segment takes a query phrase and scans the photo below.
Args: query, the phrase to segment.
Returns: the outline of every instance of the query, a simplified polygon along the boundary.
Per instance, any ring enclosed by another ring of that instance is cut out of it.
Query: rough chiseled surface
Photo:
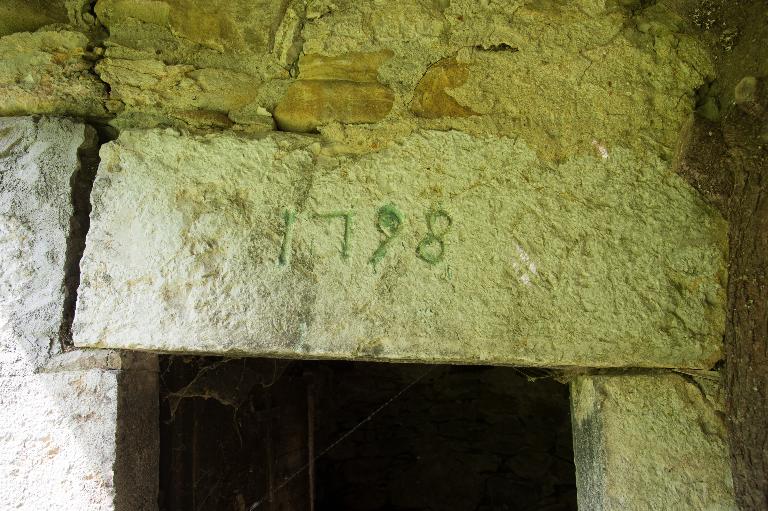
[[[108,511],[126,509],[151,510],[157,495],[156,473],[157,469],[157,371],[120,371],[100,365],[92,368],[71,368],[67,370],[19,376],[0,376],[0,508],[27,510],[45,509],[56,510],[82,509]]]
[[[579,508],[594,511],[667,509],[688,510],[736,511],[725,427],[722,391],[716,379],[717,373],[707,373],[706,377],[659,373],[651,375],[582,376],[571,383],[572,416]]]
[[[117,371],[92,370],[61,372],[21,376],[0,376],[0,405],[3,409],[0,413],[0,507],[7,509],[72,509],[76,507],[101,510],[113,510],[114,488],[112,477],[115,448],[114,440],[117,418]]]
[[[106,98],[105,85],[91,72],[92,64],[89,59],[88,38],[82,33],[68,30],[54,31],[41,30],[37,32],[19,32],[0,38],[0,85],[0,115],[55,114],[65,114],[77,116],[100,116],[106,113],[104,102]]]
[[[547,365],[708,367],[720,357],[724,322],[725,222],[659,160],[642,161],[627,150],[617,149],[608,158],[578,157],[556,166],[544,163],[520,140],[490,137],[478,138],[455,132],[420,132],[376,153],[357,157],[329,155],[316,136],[278,135],[250,141],[230,136],[189,137],[169,131],[127,132],[102,148],[102,162],[93,192],[92,226],[88,237],[74,330],[76,344],[87,346],[298,356]]]
[[[73,212],[71,178],[81,170],[77,151],[92,149],[96,141],[93,130],[80,123],[62,119],[0,118],[0,317],[0,509],[91,509],[96,510],[149,509],[157,493],[156,469],[157,431],[157,369],[152,357],[122,355],[114,351],[76,350],[62,353],[61,337],[65,306],[65,283],[70,222]]]
[[[64,314],[65,281],[65,262],[72,210],[70,181],[79,169],[78,150],[84,146],[95,147],[95,133],[82,124],[54,119],[25,118],[0,118],[0,260],[0,363],[3,375],[25,374],[46,364],[51,357],[60,353],[62,348],[59,339],[61,322]]]

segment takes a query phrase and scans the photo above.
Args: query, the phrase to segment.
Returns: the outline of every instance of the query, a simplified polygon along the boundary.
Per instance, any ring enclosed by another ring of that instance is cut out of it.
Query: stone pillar
[[[643,510],[696,510],[715,511],[736,510],[728,454],[721,392],[715,372],[702,372],[707,377],[691,376],[675,373],[660,373],[652,375],[612,375],[580,376],[571,383],[572,419],[579,509],[584,511]]]
[[[78,227],[73,198],[79,193],[83,157],[98,150],[93,128],[66,119],[0,118],[0,320],[0,509],[38,509],[139,510],[156,508],[157,492],[158,403],[156,359],[152,356],[128,354],[105,350],[78,350],[68,347],[65,340],[71,324],[77,273],[78,239],[85,235]]]

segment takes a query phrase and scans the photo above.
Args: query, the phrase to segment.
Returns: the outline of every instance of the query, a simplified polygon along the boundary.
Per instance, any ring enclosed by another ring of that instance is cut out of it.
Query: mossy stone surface
[[[378,152],[362,156],[327,155],[318,137],[279,134],[253,140],[227,136],[190,137],[167,131],[128,131],[102,149],[102,162],[92,197],[94,207],[85,255],[75,328],[76,343],[87,346],[262,355],[540,365],[708,367],[720,358],[724,323],[725,221],[661,161],[640,160],[629,150],[615,149],[609,157],[575,157],[557,166],[544,162],[521,140],[424,130]]]
[[[19,32],[0,38],[0,85],[0,115],[9,116],[35,113],[79,116],[102,116],[106,114],[104,103],[106,96],[105,84],[90,74],[91,63],[87,60],[88,50],[88,39],[82,32],[67,30],[42,30],[35,32]]]
[[[707,372],[702,377],[671,373],[636,375],[602,375],[578,377],[571,385],[572,418],[579,508],[594,511],[643,511],[651,509],[737,511],[729,460],[729,454],[724,415],[723,391],[717,380],[717,373]]]
[[[15,113],[69,113],[83,116],[82,103],[91,105],[86,114],[100,113],[118,128],[168,126],[199,131],[234,130],[253,134],[274,129],[270,114],[300,113],[282,123],[281,130],[317,130],[341,152],[362,153],[422,129],[454,129],[477,135],[521,136],[543,158],[560,163],[574,155],[594,154],[593,142],[672,157],[679,132],[694,108],[696,90],[713,77],[713,67],[706,46],[690,19],[693,0],[629,3],[604,0],[480,2],[473,0],[436,1],[388,0],[285,1],[269,0],[100,0],[92,6],[83,0],[56,0],[37,10],[24,6],[12,11],[0,31],[0,45],[13,61],[39,43],[25,42],[23,47],[11,47],[2,40],[33,30],[81,33],[85,57],[82,72],[67,78],[69,89],[78,90],[77,101],[62,97],[51,107],[46,86],[29,89],[27,75],[63,84],[59,70],[42,60],[28,60],[28,70],[0,76]],[[386,59],[366,68],[364,85],[359,81],[361,64],[374,55],[387,55]]]

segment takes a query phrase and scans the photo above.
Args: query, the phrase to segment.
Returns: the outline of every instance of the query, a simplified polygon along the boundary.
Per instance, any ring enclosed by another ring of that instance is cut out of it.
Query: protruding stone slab
[[[579,509],[594,511],[623,511],[661,509],[725,511],[736,511],[724,420],[723,402],[718,383],[707,378],[662,373],[655,375],[615,376],[586,376],[577,378],[571,385],[572,415]]]
[[[720,357],[724,322],[725,224],[665,163],[615,148],[609,158],[576,158],[555,167],[541,162],[522,140],[477,138],[455,132],[420,132],[379,152],[358,157],[328,156],[315,137],[276,134],[256,141],[225,136],[191,137],[168,131],[128,132],[102,148],[102,164],[93,190],[93,209],[74,329],[77,344],[87,346],[260,355],[543,365],[707,367]]]

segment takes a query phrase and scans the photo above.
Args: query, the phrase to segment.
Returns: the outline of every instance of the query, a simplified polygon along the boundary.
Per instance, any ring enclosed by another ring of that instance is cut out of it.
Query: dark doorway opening
[[[474,511],[507,510],[563,511],[576,509],[576,495],[567,388],[538,370],[477,366],[454,366],[169,356],[161,362],[161,510],[227,510]]]

